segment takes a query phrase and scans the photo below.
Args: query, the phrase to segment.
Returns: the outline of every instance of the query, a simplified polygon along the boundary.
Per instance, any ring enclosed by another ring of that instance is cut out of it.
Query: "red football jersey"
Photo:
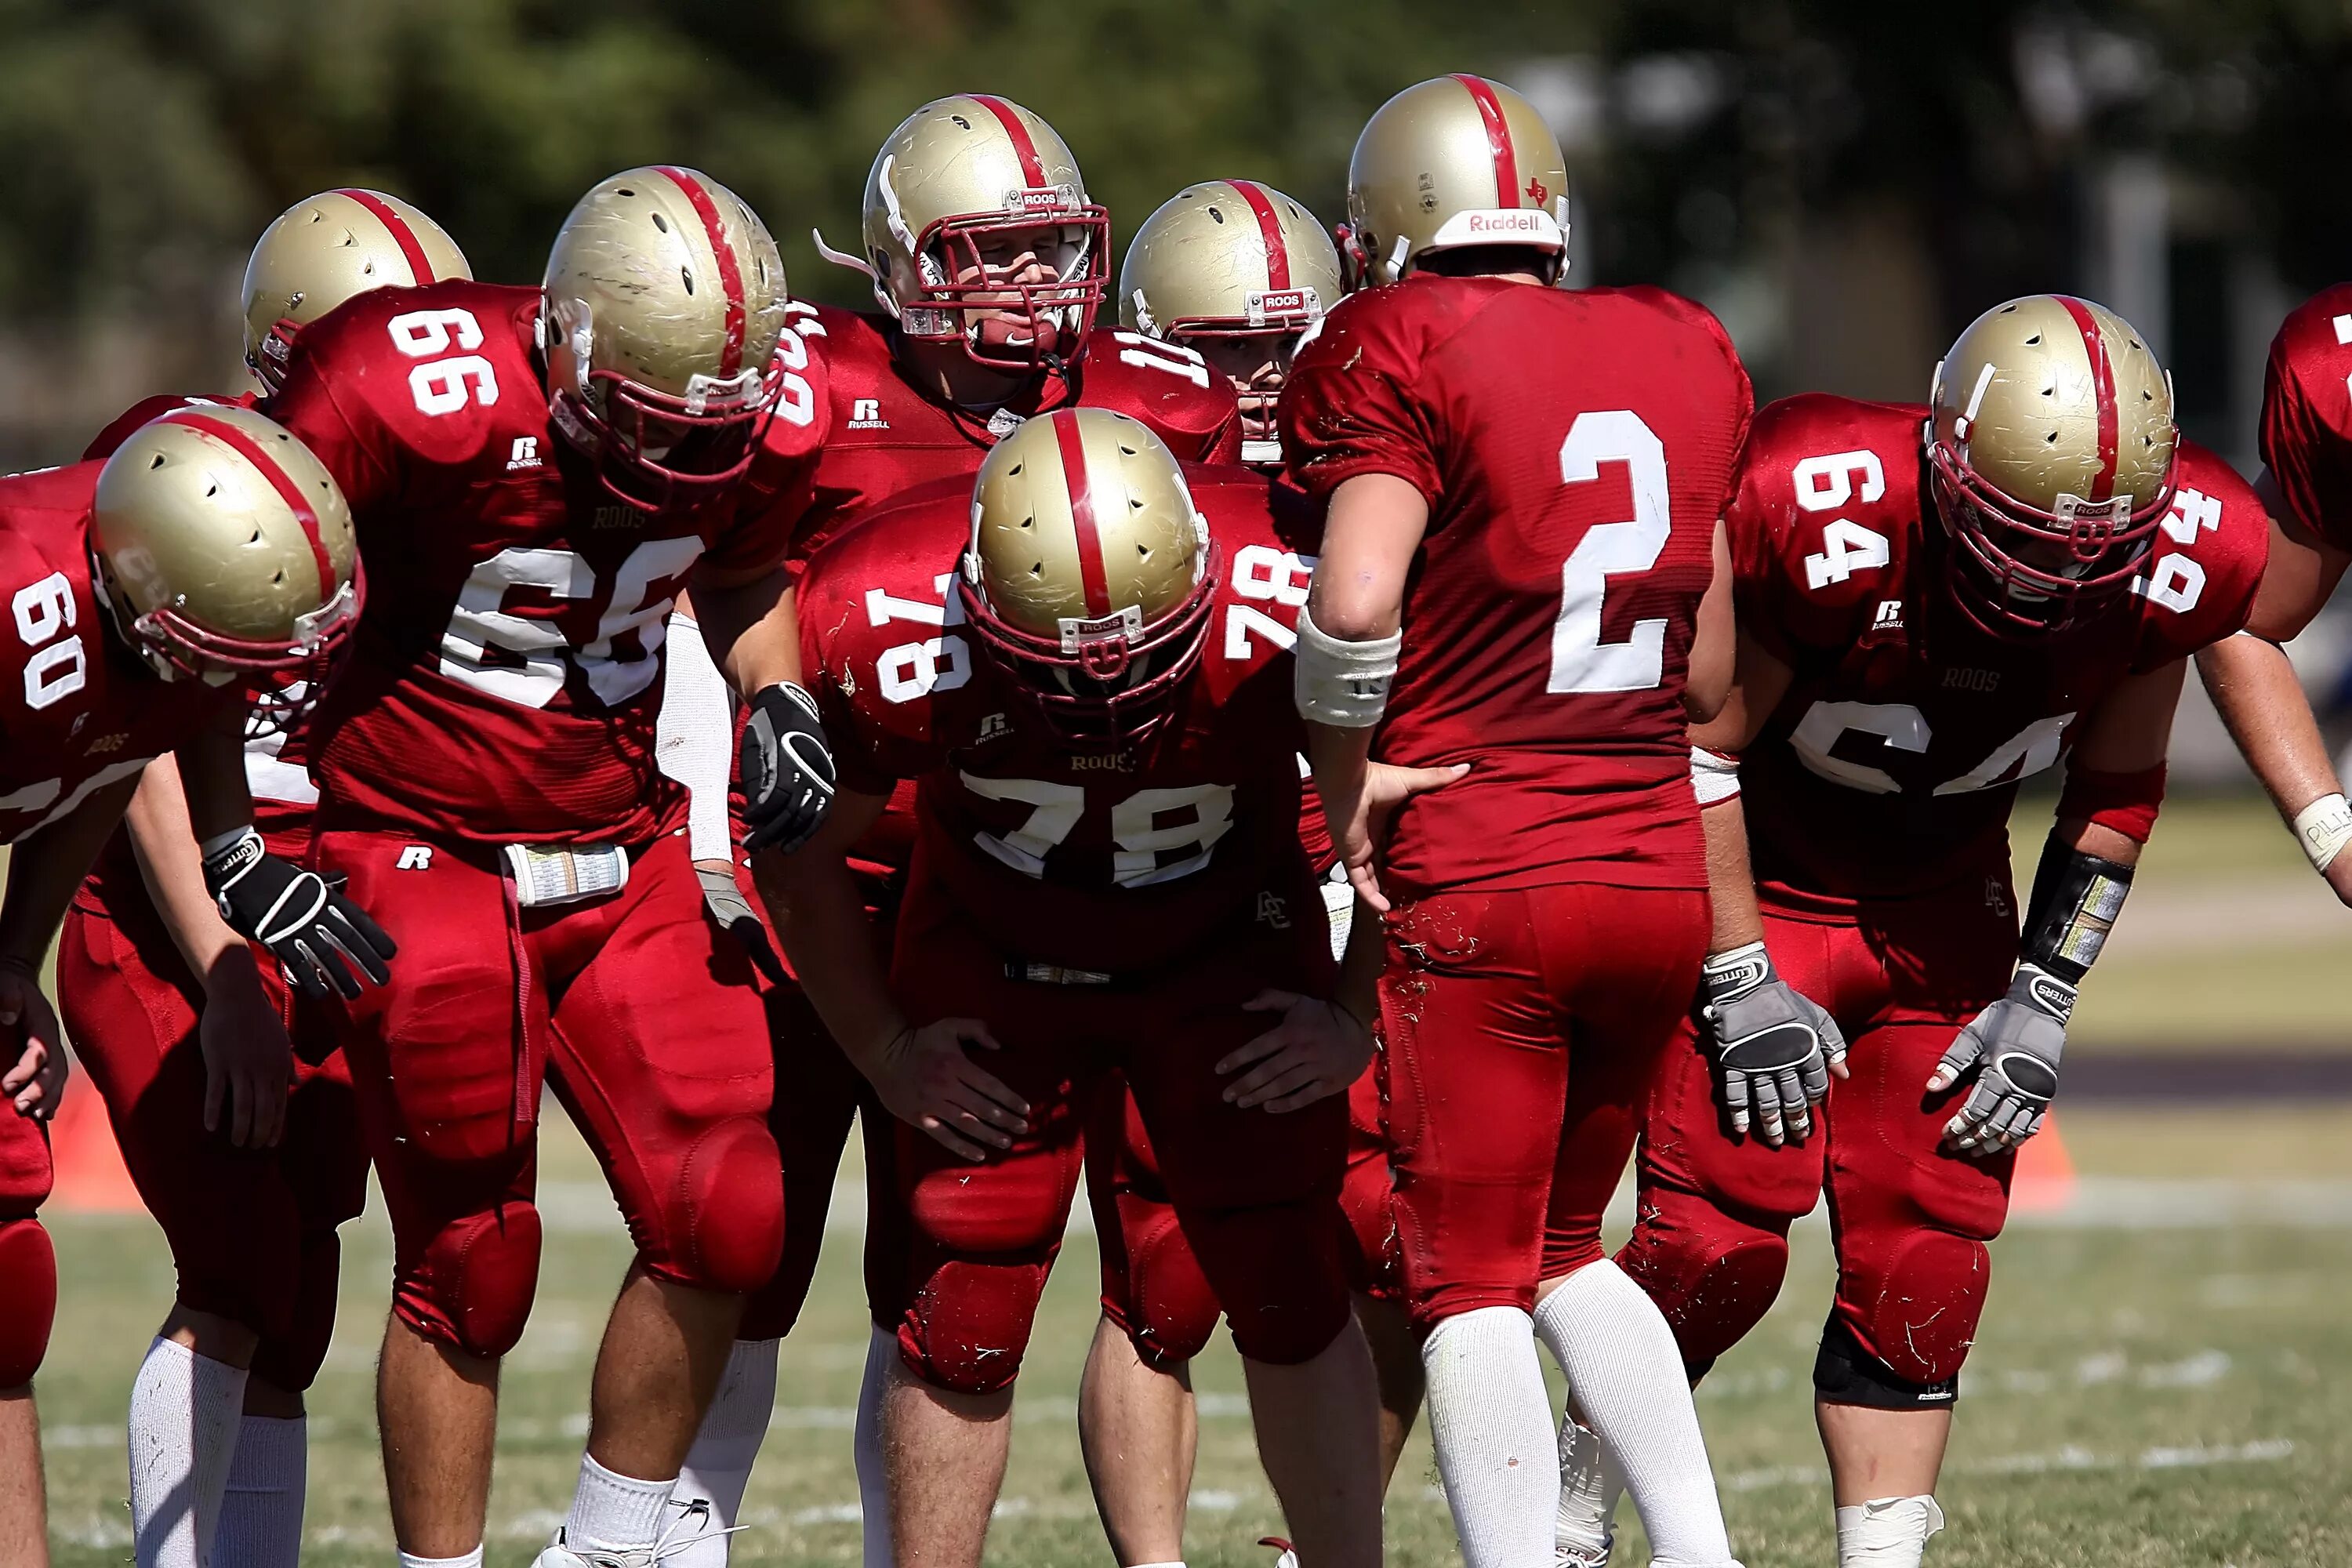
[[[2261,453],[2289,510],[2304,527],[2338,550],[2352,551],[2352,282],[2323,290],[2288,315],[2273,340],[2267,365],[2259,437]]]
[[[367,576],[367,598],[351,658],[311,723],[322,824],[486,841],[643,841],[679,807],[678,789],[654,764],[666,620],[674,597],[700,561],[733,571],[781,562],[787,539],[767,513],[724,495],[693,507],[651,515],[612,498],[553,426],[533,344],[539,290],[453,281],[363,293],[303,330],[270,413],[310,445],[339,480],[352,509]],[[752,478],[772,490],[777,468],[809,458],[824,436],[822,368],[812,361],[790,376]]]
[[[11,604],[9,633],[0,637],[0,842],[16,842],[68,814],[99,790],[139,773],[147,762],[194,737],[225,700],[193,682],[162,680],[117,639],[93,590],[87,523],[101,464],[88,462],[0,479],[0,586]]]
[[[804,654],[848,789],[887,795],[898,780],[919,779],[915,867],[1021,959],[1117,973],[1162,965],[1258,920],[1318,939],[1324,917],[1298,838],[1300,724],[1294,710],[1289,649],[1311,570],[1276,533],[1264,479],[1222,465],[1188,470],[1193,498],[1209,522],[1220,583],[1203,656],[1168,723],[1139,748],[1073,753],[1056,745],[978,640],[964,635],[952,578],[971,530],[969,498],[951,489],[909,499],[869,517],[812,559],[801,587]]]
[[[1405,594],[1402,659],[1372,755],[1402,765],[1473,764],[1465,779],[1403,805],[1381,856],[1382,875],[1408,895],[1463,885],[1506,889],[1569,881],[1693,889],[1706,885],[1681,700],[1697,605],[1712,578],[1712,539],[1753,409],[1749,382],[1727,337],[1704,309],[1654,289],[1559,290],[1494,279],[1422,275],[1343,300],[1297,361],[1279,409],[1291,472],[1319,498],[1359,473],[1389,473],[1412,483],[1429,501],[1430,523]]]
[[[1234,462],[1239,455],[1239,412],[1229,384],[1192,351],[1111,328],[1094,330],[1065,375],[1041,375],[1000,413],[978,413],[944,405],[917,387],[902,372],[893,352],[894,326],[886,316],[821,306],[798,310],[793,319],[825,363],[829,381],[830,436],[804,485],[775,494],[770,504],[791,536],[793,559],[803,561],[848,523],[918,485],[951,475],[974,476],[1000,436],[1027,417],[1066,405],[1105,408],[1136,418],[1158,434],[1181,460]]]
[[[1728,520],[1740,626],[1790,662],[1796,679],[1742,760],[1743,797],[1758,880],[1777,899],[1832,908],[1853,899],[1927,896],[1978,879],[2005,889],[2009,865],[2006,827],[2018,783],[2060,761],[2082,720],[2124,679],[2187,656],[2242,626],[2267,562],[2268,519],[2250,486],[2209,450],[2182,442],[2176,463],[2177,499],[2158,534],[2149,570],[2107,614],[2042,640],[2005,640],[1977,628],[1950,597],[1947,542],[1921,479],[1924,407],[1808,395],[1775,402],[1758,416]]]

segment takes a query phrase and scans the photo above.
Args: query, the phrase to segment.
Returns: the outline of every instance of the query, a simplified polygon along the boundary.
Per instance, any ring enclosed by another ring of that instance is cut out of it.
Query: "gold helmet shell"
[[[1959,547],[1956,584],[1970,615],[2003,635],[2053,630],[2127,588],[2171,502],[2178,434],[2170,380],[2138,331],[2107,308],[2067,295],[2031,295],[1994,307],[1964,330],[1936,370],[1927,431],[1934,492],[1942,521]]]
[[[546,268],[541,330],[555,421],[572,443],[597,458],[606,487],[635,506],[653,508],[729,486],[745,471],[784,381],[778,353],[789,313],[784,268],[767,226],[734,193],[694,170],[665,165],[632,169],[601,181],[578,201],[559,231]]]
[[[230,405],[197,405],[173,410],[135,431],[106,463],[97,480],[89,532],[98,583],[127,641],[165,679],[240,679],[264,694],[317,692],[361,608],[362,583],[354,528],[346,500],[326,467],[292,434],[259,413]]]
[[[961,585],[968,623],[1038,702],[1049,724],[1065,739],[1077,743],[1125,743],[1141,738],[1164,719],[1174,692],[1197,664],[1206,635],[1215,580],[1208,531],[1174,455],[1146,425],[1107,409],[1066,408],[1028,420],[992,448],[974,484],[971,534]]]
[[[1107,210],[1088,198],[1076,161],[1062,137],[1035,112],[994,94],[961,94],[925,103],[888,135],[874,160],[863,196],[862,242],[878,300],[910,341],[960,344],[975,362],[994,368],[1029,371],[1055,351],[1066,359],[1091,327],[1108,279],[1109,234]],[[1059,233],[1037,256],[1054,273],[1050,280],[1022,282],[992,277],[984,247],[996,236],[1034,234],[1050,227]],[[968,313],[982,309],[1026,317],[1024,342],[988,343]]]
[[[1554,256],[1553,278],[1565,264],[1569,216],[1565,161],[1556,136],[1527,99],[1507,86],[1466,72],[1425,80],[1397,94],[1374,112],[1355,142],[1348,179],[1348,251],[1360,285],[1392,282],[1408,275],[1425,256],[1445,249],[1487,246],[1529,247]]]
[[[425,213],[399,198],[366,189],[340,187],[295,203],[263,232],[248,260],[241,288],[247,363],[257,378],[273,391],[281,384],[293,337],[299,329],[359,294],[382,287],[410,287],[473,277],[467,261],[453,239]]]

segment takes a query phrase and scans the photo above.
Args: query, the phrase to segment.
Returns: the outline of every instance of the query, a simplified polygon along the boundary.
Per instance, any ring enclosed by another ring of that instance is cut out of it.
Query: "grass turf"
[[[1996,1284],[1941,1494],[1953,1528],[1930,1552],[1937,1568],[2086,1563],[2174,1568],[2352,1563],[2340,1479],[2352,1466],[2352,1387],[2327,1373],[2352,1359],[2352,1328],[2339,1306],[2352,1281],[2352,1231],[2022,1229],[1996,1245]],[[128,1558],[121,1419],[130,1380],[171,1289],[171,1268],[154,1227],[143,1219],[63,1216],[55,1223],[64,1286],[58,1335],[38,1386],[49,1435],[53,1524],[61,1564],[89,1568]],[[535,1319],[508,1368],[489,1562],[526,1564],[568,1499],[584,1424],[586,1374],[626,1244],[583,1200],[595,1175],[574,1140],[556,1128],[547,1166],[572,1222],[551,1232]],[[1738,1551],[1749,1568],[1798,1568],[1833,1557],[1826,1490],[1807,1400],[1812,1349],[1830,1288],[1825,1235],[1806,1226],[1782,1303],[1703,1387],[1701,1406]],[[778,1406],[735,1557],[739,1563],[855,1563],[858,1542],[847,1427],[866,1339],[852,1237],[834,1237],[808,1318],[787,1346]],[[1020,1400],[1015,1453],[991,1559],[1039,1566],[1107,1562],[1077,1454],[1072,1414],[1080,1356],[1093,1321],[1091,1245],[1081,1236],[1066,1251],[1036,1332]],[[388,1237],[375,1215],[347,1231],[344,1319],[316,1393],[307,1564],[380,1564],[391,1552],[371,1415],[372,1363],[384,1298]],[[2247,1151],[2309,1150],[2283,1162],[2298,1175],[2343,1178],[2350,1117],[2310,1110],[2239,1115],[2221,1157],[2197,1160],[2185,1127],[2105,1111],[2077,1115],[2076,1156],[2091,1173],[2261,1177],[2283,1163]],[[1271,1563],[1252,1542],[1279,1521],[1253,1451],[1238,1364],[1222,1342],[1196,1369],[1204,1415],[1188,1559],[1197,1564]],[[1458,1561],[1424,1443],[1417,1439],[1391,1495],[1391,1563],[1420,1565]],[[2153,1167],[2143,1131],[2173,1152]],[[1642,1563],[1636,1530],[1621,1562]]]

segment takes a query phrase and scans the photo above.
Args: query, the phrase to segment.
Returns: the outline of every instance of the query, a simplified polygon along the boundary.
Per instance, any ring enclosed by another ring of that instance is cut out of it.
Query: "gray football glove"
[[[1988,1157],[2016,1147],[2037,1132],[2057,1089],[2066,1027],[2078,988],[2032,963],[2020,963],[2007,995],[1980,1013],[1963,1029],[1941,1058],[1927,1086],[1932,1092],[1948,1088],[1972,1068],[1979,1068],[1977,1084],[1944,1130],[1954,1149],[1974,1157]]]
[[[1787,1136],[1801,1142],[1811,1132],[1810,1107],[1827,1096],[1830,1062],[1843,1060],[1847,1046],[1830,1014],[1780,979],[1761,942],[1709,957],[1702,969],[1700,1017],[1706,1042],[1713,1056],[1734,1133],[1746,1134],[1753,1121],[1758,1137],[1778,1148]]]
[[[697,871],[708,910],[718,924],[744,946],[755,968],[773,984],[784,984],[788,978],[764,926],[746,900],[730,868],[698,865]]]

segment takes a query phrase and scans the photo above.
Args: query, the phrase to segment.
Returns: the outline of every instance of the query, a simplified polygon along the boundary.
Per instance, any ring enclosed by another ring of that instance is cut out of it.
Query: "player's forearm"
[[[2298,813],[2324,797],[2343,790],[2300,682],[2284,650],[2263,637],[2244,632],[2210,646],[2198,655],[2199,673],[2233,741],[2284,818],[2292,822]]]
[[[755,862],[755,875],[782,943],[812,1005],[845,1053],[864,1072],[907,1027],[906,1018],[890,994],[883,957],[855,876],[838,853],[819,856],[814,847],[792,857],[764,856]]]
[[[225,713],[175,752],[178,782],[184,800],[184,815],[194,843],[200,849],[223,835],[252,825],[253,808],[245,770],[242,732],[244,715],[240,710]]]
[[[1427,529],[1427,502],[1413,486],[1391,475],[1373,473],[1356,476],[1339,486],[1330,498],[1321,553],[1314,575],[1307,613],[1325,636],[1347,641],[1367,641],[1391,636],[1399,630],[1405,586],[1414,555]]]
[[[681,597],[680,607],[698,623],[709,658],[737,694],[747,698],[779,683],[803,684],[798,628],[792,589],[787,574],[780,568],[747,581],[696,580],[690,602]]]
[[[1727,952],[1764,940],[1760,907],[1755,889],[1743,808],[1737,794],[1700,811],[1706,856],[1712,917],[1711,953]]]
[[[0,900],[0,962],[36,973],[45,959],[74,893],[103,844],[120,820],[137,782],[128,777],[93,794],[71,813],[11,847],[4,902]]]
[[[124,825],[149,894],[173,941],[193,973],[208,986],[220,963],[252,965],[251,950],[223,921],[207,889],[175,759],[167,754],[148,765],[124,814]]]

